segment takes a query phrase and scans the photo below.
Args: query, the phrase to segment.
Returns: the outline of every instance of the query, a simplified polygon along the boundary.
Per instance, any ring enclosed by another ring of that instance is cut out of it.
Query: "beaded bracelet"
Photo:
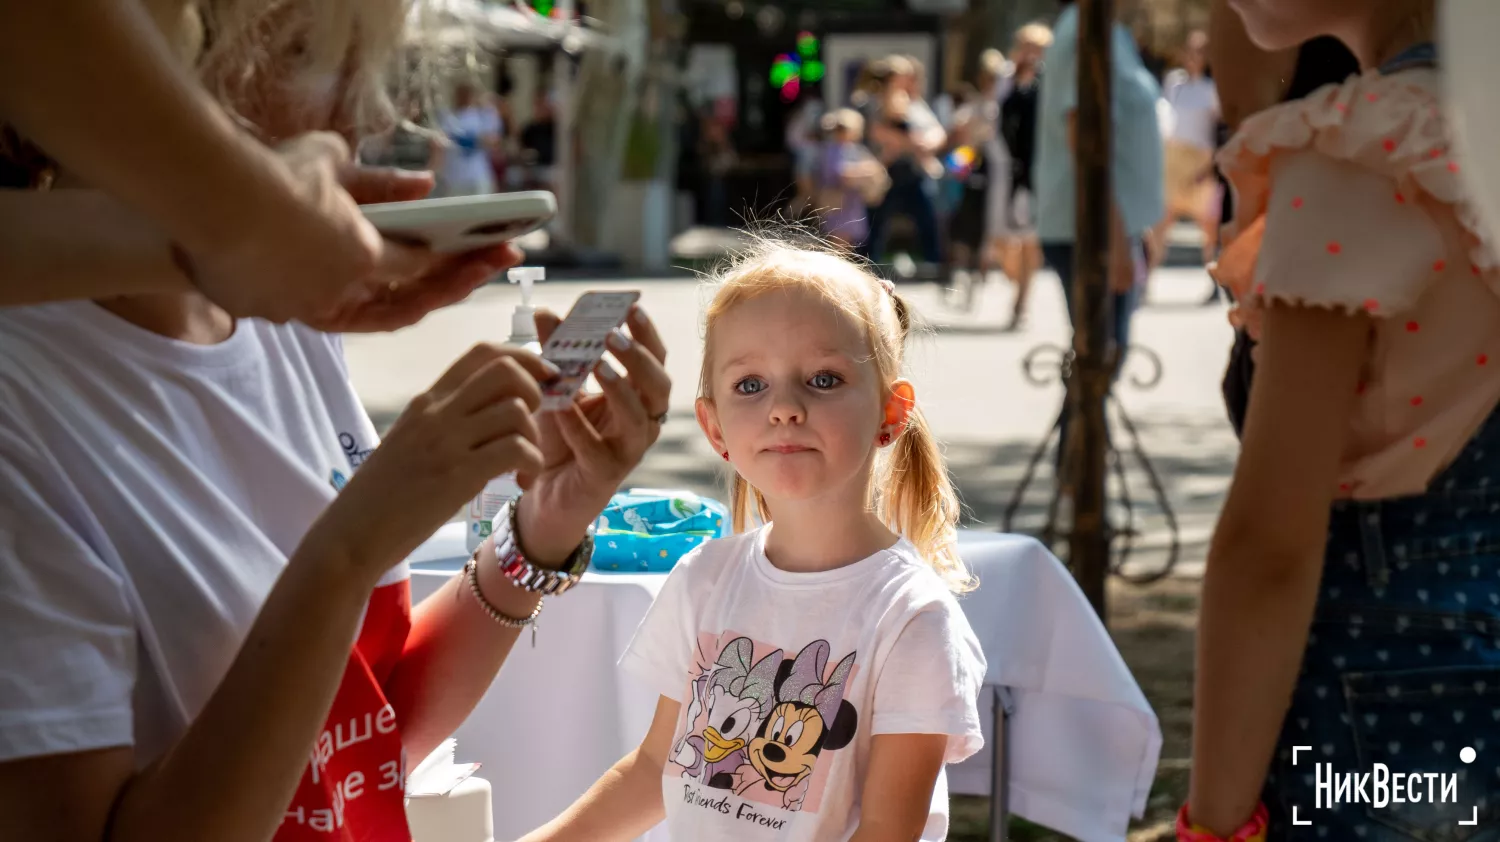
[[[1178,813],[1176,827],[1177,842],[1265,842],[1268,823],[1268,811],[1262,802],[1257,807],[1251,818],[1230,836],[1226,838],[1215,836],[1212,832],[1191,823],[1188,814],[1188,807],[1185,803]]]
[[[478,552],[476,551],[465,565],[464,571],[469,588],[482,610],[494,621],[505,627],[520,630],[530,627],[532,632],[532,647],[535,648],[537,625],[537,619],[543,608],[544,600],[539,598],[536,606],[528,617],[522,618],[513,617],[499,610],[485,597],[480,587],[478,576]]]

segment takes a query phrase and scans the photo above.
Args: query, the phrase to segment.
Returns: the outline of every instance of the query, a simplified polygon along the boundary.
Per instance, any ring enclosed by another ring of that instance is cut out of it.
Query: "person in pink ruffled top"
[[[1436,0],[1227,0],[1257,46],[1279,52],[1324,34],[1340,38],[1358,58],[1363,73],[1247,119],[1218,157],[1235,194],[1236,215],[1214,275],[1239,302],[1232,318],[1259,340],[1258,363],[1239,465],[1209,553],[1199,630],[1192,791],[1179,820],[1179,839],[1408,840],[1462,832],[1476,805],[1500,804],[1499,745],[1487,748],[1479,737],[1500,715],[1500,411],[1500,261],[1477,218],[1446,120],[1432,32]],[[1403,783],[1385,806],[1346,802],[1332,810],[1330,776],[1370,774],[1380,764]]]

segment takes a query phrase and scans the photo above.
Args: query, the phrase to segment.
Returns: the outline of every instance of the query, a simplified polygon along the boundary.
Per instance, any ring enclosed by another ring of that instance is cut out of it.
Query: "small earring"
[[[887,432],[883,432],[880,436],[880,442],[881,446],[886,446],[890,444],[891,439],[891,435]]]
[[[729,461],[729,455],[727,450],[722,452],[721,451],[721,456],[725,461]]]

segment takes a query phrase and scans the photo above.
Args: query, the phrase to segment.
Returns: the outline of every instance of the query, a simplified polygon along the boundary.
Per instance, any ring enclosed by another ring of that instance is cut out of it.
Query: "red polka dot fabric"
[[[1238,217],[1226,228],[1225,245],[1212,273],[1238,300],[1230,321],[1258,338],[1267,302],[1322,309],[1368,321],[1371,339],[1337,487],[1339,496],[1374,499],[1420,493],[1460,450],[1500,400],[1500,367],[1488,364],[1500,340],[1500,261],[1468,196],[1440,104],[1440,78],[1434,70],[1416,69],[1387,76],[1369,73],[1251,117],[1219,155],[1219,166],[1236,191]]]

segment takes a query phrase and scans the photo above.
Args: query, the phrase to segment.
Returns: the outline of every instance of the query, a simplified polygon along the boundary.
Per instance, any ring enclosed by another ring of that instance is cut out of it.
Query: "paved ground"
[[[1041,344],[1063,345],[1069,334],[1056,276],[1038,276],[1028,328],[1018,333],[1001,332],[1013,293],[1009,284],[998,277],[985,287],[974,314],[963,314],[946,307],[936,285],[904,285],[901,289],[932,329],[909,352],[910,371],[923,406],[944,443],[972,525],[997,530],[1032,451],[1051,424],[1062,396],[1059,385],[1031,385],[1022,372],[1022,357]],[[1163,370],[1154,390],[1133,389],[1132,378],[1153,376],[1144,356],[1129,368],[1117,394],[1137,427],[1179,520],[1183,542],[1182,573],[1198,569],[1237,451],[1220,405],[1219,384],[1231,338],[1222,306],[1199,307],[1209,282],[1202,270],[1167,268],[1154,275],[1147,303],[1135,320],[1136,341],[1160,356]],[[635,485],[679,487],[724,497],[721,465],[700,435],[691,412],[701,350],[700,323],[702,288],[692,280],[610,281],[597,283],[563,282],[540,286],[537,303],[562,311],[586,288],[602,285],[638,287],[669,348],[668,364],[675,383],[671,416],[661,439],[631,480]],[[347,352],[356,386],[381,429],[469,345],[480,340],[504,340],[518,292],[508,285],[492,285],[463,304],[434,315],[416,327],[392,335],[347,337]],[[1141,507],[1144,551],[1133,556],[1139,565],[1159,564],[1165,559],[1166,525],[1161,509],[1152,503],[1146,478],[1128,459],[1131,496]],[[1040,529],[1052,488],[1047,459],[1012,527],[1020,532]]]

